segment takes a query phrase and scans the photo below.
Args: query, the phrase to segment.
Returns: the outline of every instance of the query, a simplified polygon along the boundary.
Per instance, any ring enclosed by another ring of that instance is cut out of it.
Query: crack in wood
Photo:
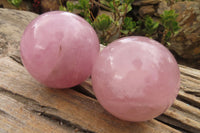
[[[40,103],[34,100],[23,96],[19,94],[14,93],[11,91],[4,89],[6,88],[0,87],[0,93],[10,97],[14,99],[19,102],[24,104],[28,110],[37,109],[43,112],[48,111],[57,111],[57,109],[47,106],[40,105]]]
[[[199,78],[198,76],[189,74],[183,71],[180,71],[180,72],[182,75],[190,77],[194,79],[200,80],[200,76]]]
[[[164,122],[166,122],[175,126],[179,126],[178,127],[183,129],[189,132],[195,133],[199,133],[200,131],[200,126],[197,120],[196,122],[194,119],[186,117],[187,116],[182,114],[176,113],[178,112],[173,109],[171,110],[166,111],[163,115],[162,115],[158,117],[157,118]],[[167,117],[163,119],[162,117],[164,116]]]
[[[82,84],[71,88],[72,89],[84,95],[93,99],[96,99],[95,95],[94,95],[91,93],[81,85],[84,83],[86,82],[83,82]]]
[[[37,113],[41,114],[39,115],[45,118],[49,119],[59,124],[60,125],[68,127],[71,127],[77,131],[84,133],[95,133],[95,132],[85,129],[84,129],[79,125],[72,123],[69,121],[58,116],[44,112],[41,112],[37,110],[32,110],[32,112]]]
[[[54,108],[47,106],[40,105],[40,103],[39,102],[29,98],[23,96],[19,94],[14,93],[11,91],[4,89],[6,88],[0,87],[0,93],[12,98],[21,103],[25,105],[25,107],[24,108],[34,113],[36,113],[40,116],[54,122],[59,123],[59,125],[69,127],[71,127],[76,130],[80,132],[87,133],[95,133],[95,132],[84,129],[79,125],[72,123],[71,122],[56,115],[54,115],[58,110],[55,108]],[[0,114],[3,114],[11,117],[10,115],[5,112],[1,110],[0,109]]]
[[[200,109],[200,103],[199,102],[191,101],[191,99],[187,99],[187,98],[180,95],[179,96],[178,94],[177,99],[185,103],[195,107],[199,109]]]
[[[25,124],[22,122],[18,119],[11,115],[0,109],[0,115],[15,121],[21,124]]]
[[[8,56],[10,57],[10,58],[19,64],[23,66],[23,64],[21,58],[15,55]]]
[[[173,121],[175,120],[171,118],[167,118],[169,117],[165,115],[162,115],[154,119],[158,120],[158,121],[163,123],[167,125],[180,131],[183,133],[192,133],[192,132],[185,130],[179,126],[174,125],[168,121]],[[177,122],[179,123],[178,120]]]
[[[169,125],[167,126],[171,126],[171,127],[176,129],[185,133],[199,133],[199,129],[195,128],[193,128],[190,126],[177,119],[171,117],[171,116],[163,114],[163,115],[160,116],[156,118],[155,119],[163,123]]]
[[[192,95],[199,97],[200,97],[200,93],[199,92],[195,92],[187,90],[184,90],[184,92],[185,92]]]

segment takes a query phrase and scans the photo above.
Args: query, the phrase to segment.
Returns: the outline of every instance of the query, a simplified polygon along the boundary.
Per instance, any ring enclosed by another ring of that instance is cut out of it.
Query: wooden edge
[[[50,121],[48,120],[40,117],[40,114],[36,113],[29,112],[23,104],[12,98],[1,93],[0,94],[0,102],[1,100],[0,109],[0,132],[3,133],[5,132],[10,133],[39,133],[58,133],[71,132],[75,130],[72,127],[68,126],[65,127],[60,125],[59,123],[57,124],[54,123],[56,122]]]
[[[162,118],[167,119],[168,119],[167,121],[162,119],[158,119],[172,126],[176,126],[176,127],[185,131],[188,131],[195,132],[199,131],[200,125],[200,110],[199,112],[200,104],[200,98],[190,94],[184,92],[182,88],[179,92],[178,97],[179,100],[175,100],[174,104],[172,106],[176,109],[175,112],[173,108],[169,108],[163,115],[167,116],[166,117],[166,118],[162,116]],[[88,79],[85,83],[80,85],[90,92],[91,95],[95,95],[94,94],[92,90],[92,84],[90,79]],[[197,80],[199,81],[194,85],[198,86],[198,83],[200,80]],[[187,80],[187,77],[184,77],[185,80]],[[185,114],[185,113],[187,113],[186,117]],[[174,123],[173,124],[173,125],[170,124]],[[182,100],[184,101],[179,101]],[[176,111],[179,110],[181,111]],[[195,118],[197,119],[192,119]],[[190,76],[189,78],[191,78]],[[160,116],[159,118],[161,118]],[[184,103],[185,102],[187,103]],[[183,119],[180,119],[181,118]],[[181,123],[183,124],[180,124]]]
[[[65,123],[69,122],[76,127],[84,131],[92,132],[105,133],[123,133],[131,133],[135,130],[135,133],[148,133],[152,132],[157,133],[163,132],[164,133],[178,132],[178,131],[166,125],[159,122],[154,123],[157,120],[152,120],[147,122],[143,122],[137,123],[122,121],[114,117],[105,111],[99,104],[95,99],[88,97],[70,89],[62,90],[46,88],[35,81],[27,72],[22,66],[12,60],[11,58],[6,57],[0,59],[0,85],[1,89],[0,93],[9,97],[23,104],[25,109],[31,113],[40,113],[42,118],[47,118],[50,120],[55,120],[61,121]]]
[[[200,97],[197,97],[191,94],[185,93],[184,91],[180,90],[177,98],[185,102],[187,102],[187,103],[192,105],[198,108],[200,108]]]

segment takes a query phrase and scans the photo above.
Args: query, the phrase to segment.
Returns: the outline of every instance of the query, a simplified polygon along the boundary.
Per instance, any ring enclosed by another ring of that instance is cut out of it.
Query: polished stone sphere
[[[115,41],[110,44],[101,52],[99,56],[96,60],[93,68],[92,75],[92,82],[94,91],[97,99],[104,108],[109,112],[115,116],[123,120],[132,121],[144,121],[149,120],[156,117],[161,114],[165,111],[170,107],[177,96],[180,84],[180,75],[179,68],[175,59],[173,56],[163,45],[156,41],[145,37],[133,36],[119,39]]]
[[[37,80],[41,83],[49,87],[56,88],[68,88],[79,84],[89,77],[91,74],[92,67],[95,60],[98,55],[100,47],[98,39],[96,33],[93,29],[88,22],[87,22],[82,18],[74,14],[66,12],[60,11],[54,11],[45,13],[39,16],[30,23],[25,30],[21,40],[21,45],[20,49],[21,53],[21,57],[24,65],[30,74]]]

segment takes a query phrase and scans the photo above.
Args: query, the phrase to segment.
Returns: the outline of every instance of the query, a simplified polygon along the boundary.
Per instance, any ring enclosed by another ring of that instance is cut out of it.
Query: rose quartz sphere
[[[170,52],[162,45],[156,41],[145,37],[134,36],[136,37],[126,37],[115,41],[110,44],[102,51],[97,59],[93,68],[92,75],[92,82],[94,91],[97,98],[101,105],[109,112],[115,116],[123,120],[132,121],[144,121],[149,120],[156,117],[165,111],[173,102],[178,94],[180,78],[180,74],[178,66],[176,61]]]
[[[25,30],[21,40],[21,48],[20,46],[21,53],[21,57],[24,65],[31,75],[37,80],[43,84],[49,87],[56,88],[66,88],[71,87],[77,85],[82,82],[90,76],[92,67],[95,60],[98,55],[100,47],[99,43],[98,38],[95,32],[88,22],[87,22],[82,18],[74,14],[66,12],[58,11],[52,11],[39,16],[30,23]]]

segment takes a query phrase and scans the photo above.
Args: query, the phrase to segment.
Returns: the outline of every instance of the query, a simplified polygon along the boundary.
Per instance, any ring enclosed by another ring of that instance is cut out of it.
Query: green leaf
[[[67,9],[67,11],[72,12],[73,12],[74,6],[74,5],[71,1],[67,1],[66,3]]]
[[[161,16],[161,22],[162,24],[165,28],[166,29],[173,32],[174,33],[180,29],[180,28],[177,21],[176,20],[177,16],[178,18],[178,14],[175,13],[175,10],[170,10],[168,11],[164,11],[164,12]]]
[[[65,7],[61,5],[60,7],[59,5],[59,10],[62,11],[67,11],[66,7]]]
[[[106,0],[104,1],[110,2],[113,0]]]
[[[127,13],[132,10],[132,7],[130,3],[127,8]]]
[[[80,11],[80,15],[86,19],[89,23],[92,23],[90,18],[91,18],[90,14],[90,10],[91,4],[90,6],[89,0],[78,0],[78,3],[76,4],[71,3],[73,2],[68,1],[67,4],[67,8],[68,6],[67,10],[73,12],[73,9],[78,9]]]
[[[88,22],[88,23],[92,25],[92,22],[90,18],[88,17],[84,19]]]
[[[125,10],[125,9],[124,5],[120,5],[118,8],[119,11],[121,12]]]
[[[120,25],[119,21],[115,21],[116,26],[120,26]]]
[[[132,32],[133,32],[137,29],[135,28],[134,28],[129,31]]]
[[[113,0],[100,0],[100,3],[104,5],[109,6],[109,3]]]
[[[171,46],[171,43],[170,42],[166,42],[168,46]]]
[[[126,35],[126,34],[131,33],[129,32],[134,32],[136,29],[136,22],[134,21],[133,20],[131,17],[125,17],[122,25],[122,29],[121,32]],[[127,32],[128,30],[128,33]]]
[[[159,23],[157,22],[155,22],[152,28],[153,29],[157,29],[159,25]]]
[[[136,25],[135,21],[132,21],[134,20],[130,17],[125,17],[124,22],[122,26],[123,29],[130,30],[136,27]]]
[[[110,1],[108,5],[111,9],[113,12],[117,12],[116,7],[117,9],[120,5],[120,0],[114,0]]]
[[[128,4],[131,4],[135,1],[133,0],[124,0],[124,2]]]
[[[94,24],[93,22],[95,28],[101,31],[105,30],[109,28],[113,21],[112,21],[111,17],[105,14],[104,14],[97,16],[98,17],[94,20]]]
[[[89,0],[78,0],[78,4],[77,4],[73,6],[77,9],[83,10],[87,10],[91,8],[90,7]]]
[[[79,14],[84,17],[84,12],[80,12]]]
[[[112,1],[110,3],[109,1],[109,6],[113,12],[115,12],[115,8]]]
[[[121,16],[123,16],[125,12],[125,5],[123,4],[119,6],[118,5],[118,10]]]
[[[121,14],[124,14],[126,10],[126,13],[127,13],[132,10],[132,7],[131,4],[127,5],[126,3],[121,4],[120,6],[118,6],[118,9],[120,11]],[[128,6],[126,7],[126,6]],[[127,9],[126,9],[127,8]]]
[[[145,22],[144,23],[145,29],[143,30],[146,34],[151,35],[155,33],[159,25],[159,23],[154,21],[150,16],[146,16],[145,18]]]
[[[7,0],[8,2],[17,7],[19,7],[22,2],[22,0]]]
[[[178,22],[174,21],[172,23],[173,29],[172,27],[173,32],[175,32],[179,30],[180,28],[178,24]]]
[[[79,2],[83,9],[88,9],[90,4],[89,5],[89,0],[79,0]]]
[[[172,34],[171,31],[168,31],[165,37],[165,40],[166,42],[170,40],[168,39],[170,39]]]
[[[121,0],[112,0],[112,2],[114,2],[116,6],[119,6],[121,2]]]
[[[129,30],[120,30],[121,32],[122,33],[126,35],[129,33]]]

